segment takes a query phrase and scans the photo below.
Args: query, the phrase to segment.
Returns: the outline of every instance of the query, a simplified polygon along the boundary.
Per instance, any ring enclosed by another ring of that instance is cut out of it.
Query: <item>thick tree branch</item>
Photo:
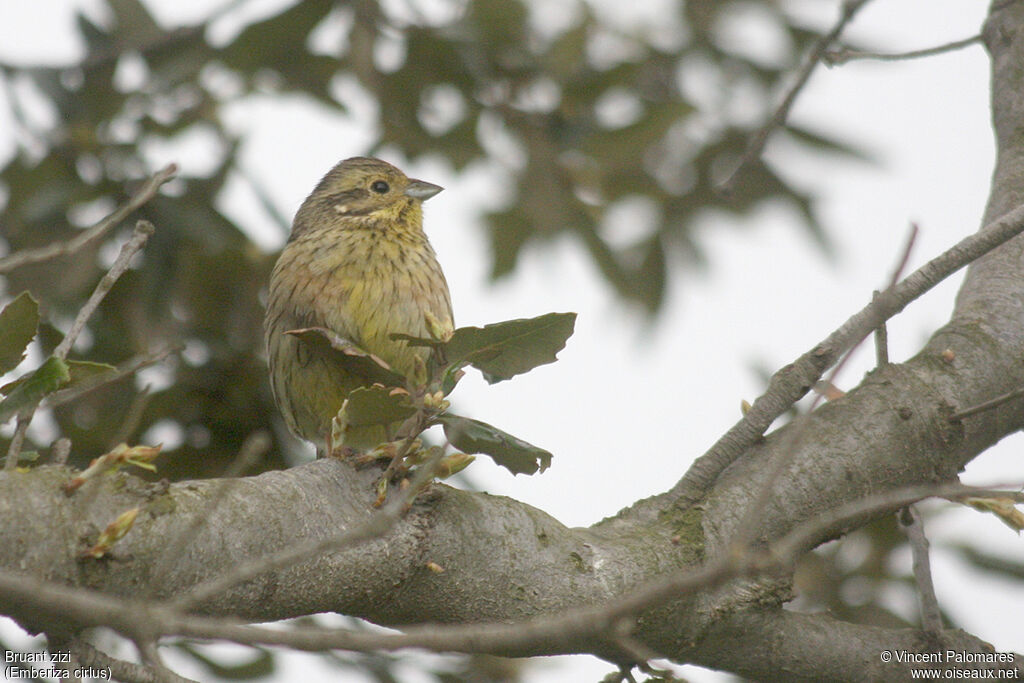
[[[850,349],[883,323],[900,312],[908,305],[958,270],[1024,232],[1024,203],[981,231],[966,238],[901,281],[885,290],[822,341],[795,361],[774,374],[765,393],[754,402],[750,410],[697,461],[671,491],[680,507],[687,507],[700,500],[723,471],[760,438],[773,422],[811,389],[829,367],[833,365]]]
[[[380,647],[346,632],[278,631],[245,625],[237,619],[266,620],[331,610],[408,628],[397,643],[521,655],[587,651],[621,659],[640,649],[762,678],[797,680],[893,680],[909,669],[883,666],[882,651],[932,652],[937,646],[980,653],[986,646],[973,637],[947,630],[933,635],[855,625],[780,609],[791,593],[789,563],[801,552],[910,502],[906,490],[945,491],[965,463],[996,441],[1024,426],[1024,405],[1016,399],[957,421],[951,414],[1024,385],[1024,278],[1019,277],[1024,243],[1016,234],[1024,224],[1024,147],[1018,136],[1024,114],[1024,85],[1018,80],[1024,52],[1024,7],[1012,2],[997,6],[984,33],[994,64],[993,105],[1000,155],[983,230],[888,291],[780,376],[786,390],[771,389],[729,440],[730,456],[709,479],[715,483],[697,506],[678,506],[682,489],[643,501],[588,529],[568,529],[542,512],[510,499],[433,486],[395,524],[354,544],[345,543],[274,566],[204,600],[200,614],[185,614],[166,601],[204,582],[304,543],[336,538],[369,523],[377,473],[330,460],[234,481],[229,489],[214,482],[184,482],[165,489],[122,474],[100,477],[69,498],[60,491],[68,471],[53,466],[0,474],[0,591],[4,608],[29,628],[50,627],[58,614],[77,625],[109,624],[145,647],[163,633],[287,645],[301,649]],[[770,423],[855,341],[954,269],[992,249],[969,268],[952,320],[913,359],[874,370],[855,391],[810,413],[799,434],[787,427],[761,438]],[[78,561],[76,552],[117,514],[136,505],[142,509],[135,526],[103,561]],[[163,602],[132,600],[181,528],[195,532],[153,591]],[[746,534],[753,542],[737,559],[729,542],[747,522],[752,501],[769,501]],[[217,515],[194,525],[218,494]],[[422,625],[427,622],[461,624],[444,630]],[[25,573],[47,576],[46,582],[25,578]],[[623,650],[624,625],[632,646]]]

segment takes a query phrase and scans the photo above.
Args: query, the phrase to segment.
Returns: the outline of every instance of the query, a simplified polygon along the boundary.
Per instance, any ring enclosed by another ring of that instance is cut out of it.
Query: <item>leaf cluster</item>
[[[430,373],[423,383],[399,376],[380,360],[324,327],[290,331],[316,354],[327,354],[331,362],[343,364],[373,384],[350,392],[340,415],[344,430],[372,427],[387,428],[391,425],[416,418],[413,429],[402,436],[411,440],[431,426],[442,425],[448,443],[466,455],[485,454],[514,474],[541,472],[550,465],[552,454],[484,422],[452,413],[443,399],[450,394],[469,366],[479,370],[487,381],[493,383],[509,379],[541,365],[553,362],[574,330],[575,313],[550,313],[535,318],[514,320],[477,327],[458,328],[443,338],[420,338],[402,334],[391,335],[412,345],[429,347],[431,351]]]
[[[0,387],[0,423],[5,422],[13,416],[25,411],[33,410],[44,399],[62,389],[71,388],[98,375],[115,372],[116,368],[107,364],[84,361],[67,360],[51,354],[34,369],[27,372]],[[0,376],[15,370],[25,358],[28,347],[36,336],[40,318],[38,303],[28,292],[22,292],[0,310]]]

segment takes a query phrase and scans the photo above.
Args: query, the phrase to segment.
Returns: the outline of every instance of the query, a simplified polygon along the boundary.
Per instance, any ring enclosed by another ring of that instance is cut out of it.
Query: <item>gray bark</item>
[[[847,501],[915,485],[953,481],[963,465],[1003,437],[1024,427],[1024,398],[952,423],[947,415],[1024,385],[1024,239],[1017,237],[970,266],[950,320],[911,360],[874,371],[851,393],[816,410],[802,426],[775,430],[728,468],[704,502],[687,510],[677,509],[668,493],[645,500],[590,528],[569,529],[541,511],[508,498],[432,485],[395,526],[378,538],[266,573],[203,602],[199,613],[263,621],[330,610],[385,624],[508,622],[604,603],[650,581],[726,557],[737,532],[764,546]],[[332,459],[240,480],[184,482],[163,487],[143,483],[127,474],[105,476],[67,497],[59,487],[71,474],[60,467],[38,467],[27,473],[0,472],[0,567],[54,582],[136,599],[177,597],[203,581],[304,540],[326,538],[369,520],[376,469],[359,471]],[[982,641],[958,631],[946,631],[931,639],[918,631],[883,629],[839,622],[825,615],[797,615],[781,607],[790,596],[790,575],[750,574],[650,607],[640,614],[631,633],[636,643],[660,655],[769,680],[901,680],[912,665],[880,662],[881,651],[986,650]],[[995,2],[984,34],[993,65],[992,105],[998,157],[984,225],[1023,203],[1024,193],[1024,3]],[[607,638],[567,631],[560,637],[479,649],[513,656],[592,652],[620,660],[628,656]],[[75,555],[122,511],[141,506],[137,523],[106,560],[80,562]],[[0,609],[31,629],[55,629],[53,609],[0,593]],[[781,457],[789,460],[753,530],[742,528],[746,513]],[[809,548],[900,507],[896,502],[863,517],[820,529]]]

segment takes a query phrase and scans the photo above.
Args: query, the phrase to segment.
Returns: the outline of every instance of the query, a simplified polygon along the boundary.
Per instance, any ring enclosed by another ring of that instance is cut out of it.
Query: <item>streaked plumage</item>
[[[341,363],[314,354],[286,331],[306,327],[325,327],[383,359],[396,371],[407,376],[414,368],[414,355],[426,361],[427,349],[391,339],[390,333],[429,337],[425,311],[451,328],[452,312],[447,284],[434,252],[422,228],[422,202],[442,190],[438,186],[409,178],[396,167],[377,159],[358,157],[339,162],[320,182],[297,212],[290,237],[272,273],[264,328],[273,394],[292,432],[323,449],[330,422],[348,392],[366,383]],[[345,444],[362,450],[376,443]]]

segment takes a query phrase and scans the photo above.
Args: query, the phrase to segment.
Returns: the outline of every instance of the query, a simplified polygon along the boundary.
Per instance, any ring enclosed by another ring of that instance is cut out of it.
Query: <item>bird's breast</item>
[[[310,257],[302,264],[295,264],[308,272],[308,286],[297,293],[312,313],[311,317],[366,350],[379,356],[400,373],[407,374],[412,370],[415,356],[425,356],[426,349],[408,347],[405,341],[391,339],[390,334],[399,333],[423,337],[429,336],[425,310],[441,321],[450,324],[452,319],[448,288],[432,248],[425,240],[405,240],[387,239],[370,231],[358,231],[333,244],[304,250]]]

